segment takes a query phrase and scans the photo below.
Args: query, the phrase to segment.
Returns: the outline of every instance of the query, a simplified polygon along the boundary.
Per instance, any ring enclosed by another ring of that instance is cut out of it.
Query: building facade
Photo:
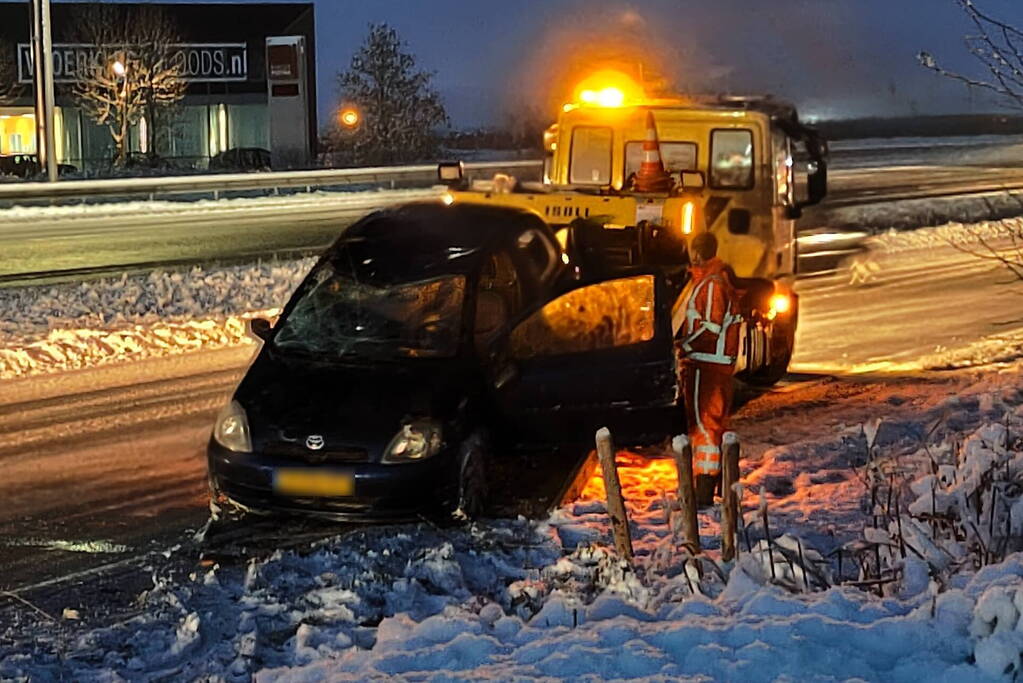
[[[174,45],[175,59],[180,59],[187,87],[184,98],[169,115],[153,151],[148,149],[147,120],[141,119],[129,132],[129,148],[132,153],[154,152],[176,168],[206,169],[211,159],[232,149],[255,148],[271,152],[276,167],[296,167],[310,164],[317,148],[315,38],[313,3],[237,4],[157,4],[173,22],[182,42]],[[88,172],[110,167],[115,145],[108,129],[95,123],[76,104],[70,93],[79,69],[107,58],[98,46],[85,44],[75,37],[75,23],[94,3],[52,3],[53,55],[57,107],[55,126],[58,160]],[[32,52],[29,33],[30,22],[28,1],[0,2],[0,154],[36,153]],[[118,4],[129,17],[135,4]]]

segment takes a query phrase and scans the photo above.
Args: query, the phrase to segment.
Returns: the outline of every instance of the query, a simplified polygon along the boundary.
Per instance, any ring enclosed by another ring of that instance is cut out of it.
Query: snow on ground
[[[165,200],[111,201],[95,203],[82,203],[50,206],[42,205],[15,205],[2,209],[4,224],[11,226],[47,222],[65,222],[80,218],[112,218],[170,215],[184,213],[194,214],[251,211],[279,212],[283,210],[322,205],[326,202],[339,207],[347,204],[362,206],[376,199],[383,205],[409,201],[439,194],[441,189],[418,189],[398,190],[380,187],[372,184],[346,186],[341,190],[325,190],[276,195],[211,199],[184,198],[179,201]]]
[[[936,226],[951,222],[960,223],[975,223],[1010,218],[1023,214],[1023,199],[1018,192],[999,191],[979,195],[938,197],[859,205],[826,210],[825,220],[829,228],[845,230],[855,229],[876,232],[892,229],[908,231],[924,226]]]
[[[246,332],[246,319],[257,316],[274,317],[312,265],[313,258],[214,268],[197,266],[187,270],[154,272],[85,282],[0,289],[0,379],[135,360],[160,355],[252,343]]]
[[[675,537],[671,517],[674,474],[668,461],[621,453],[618,459],[636,547],[636,572],[629,572],[613,557],[599,479],[592,479],[579,498],[540,521],[496,520],[445,530],[426,523],[370,528],[323,542],[307,552],[278,552],[245,565],[197,566],[189,580],[174,583],[154,569],[154,587],[139,597],[139,614],[123,623],[93,628],[87,617],[47,624],[26,607],[0,631],[0,678],[99,680],[258,680],[262,681],[607,679],[952,681],[1012,680],[1023,652],[1023,553],[1017,553],[1023,501],[1023,424],[1022,365],[998,372],[958,374],[906,382],[815,385],[758,399],[740,414],[737,427],[744,435],[744,512],[750,539],[740,538],[740,561],[723,565],[715,552],[716,511],[700,515],[706,556],[694,559]],[[870,478],[899,482],[898,497],[870,496]],[[876,546],[881,586],[823,585],[872,577]],[[776,541],[768,553],[760,518],[762,496]],[[769,415],[784,434],[775,434],[765,418]],[[834,551],[845,550],[842,570]]]

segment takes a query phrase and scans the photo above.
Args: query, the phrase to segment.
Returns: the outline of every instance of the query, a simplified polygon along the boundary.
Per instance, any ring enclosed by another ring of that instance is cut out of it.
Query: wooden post
[[[687,436],[679,435],[672,440],[672,449],[678,477],[678,499],[681,505],[683,535],[686,543],[690,545],[694,554],[699,554],[701,550],[694,485],[692,455],[691,445]]]
[[[736,542],[737,520],[739,512],[739,503],[734,484],[739,481],[739,445],[738,436],[733,432],[728,432],[723,435],[722,480],[722,498],[721,533],[722,561],[733,561],[736,556]]]
[[[606,427],[600,429],[596,434],[596,446],[606,491],[607,507],[617,553],[631,565],[633,560],[633,550],[627,515],[615,461],[615,449],[610,431]]]

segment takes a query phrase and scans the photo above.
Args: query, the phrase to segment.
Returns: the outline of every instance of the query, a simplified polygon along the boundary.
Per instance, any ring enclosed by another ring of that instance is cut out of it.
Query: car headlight
[[[237,401],[231,401],[221,412],[218,417],[213,432],[214,439],[223,447],[234,452],[247,453],[252,451],[251,435],[245,411]]]
[[[385,464],[394,464],[418,461],[431,457],[439,451],[442,445],[441,427],[435,423],[430,421],[415,421],[404,425],[388,446],[381,461]]]

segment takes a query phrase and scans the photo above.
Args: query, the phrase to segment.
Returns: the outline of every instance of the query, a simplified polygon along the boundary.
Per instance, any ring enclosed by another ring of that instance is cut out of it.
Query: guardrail
[[[229,174],[60,181],[55,183],[35,182],[15,182],[0,185],[0,205],[26,203],[55,203],[75,199],[104,200],[138,197],[150,199],[180,195],[211,195],[215,200],[226,194],[252,192],[276,193],[285,190],[311,191],[357,185],[372,185],[394,189],[400,185],[430,183],[437,180],[437,164],[409,166]],[[471,178],[488,177],[499,172],[508,172],[526,180],[538,179],[544,164],[539,159],[522,161],[472,162],[464,164],[466,175]]]

